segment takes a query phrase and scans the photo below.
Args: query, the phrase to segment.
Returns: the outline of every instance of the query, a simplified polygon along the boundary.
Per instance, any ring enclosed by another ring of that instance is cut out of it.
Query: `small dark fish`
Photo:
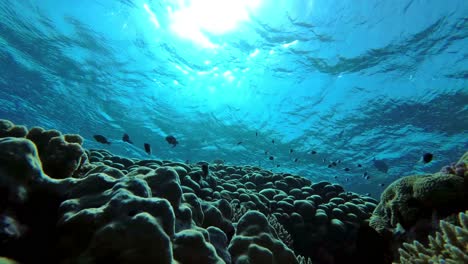
[[[275,142],[275,140],[272,140],[273,145]]]
[[[367,196],[371,196],[371,194],[369,193],[364,194]]]
[[[258,136],[258,132],[256,132],[255,135]]]
[[[146,143],[144,143],[144,147],[145,151],[148,155],[151,155],[151,148],[150,144]]]
[[[346,178],[345,181],[348,182],[349,180],[349,178]]]
[[[294,150],[292,149],[290,149],[290,153],[293,153]]]
[[[244,142],[240,141],[236,144],[239,145],[243,143]]]
[[[313,151],[312,149],[311,154],[317,154],[317,153],[314,149]]]
[[[347,172],[351,170],[348,168],[344,168],[344,172],[345,171]]]
[[[95,135],[93,136],[96,141],[102,144],[106,144],[110,145],[111,144],[107,139],[107,138],[101,135]]]
[[[274,158],[275,157],[271,156],[270,155],[269,160],[274,160]]]
[[[325,157],[324,159],[323,157],[322,162],[325,163],[326,161]]]
[[[208,163],[204,163],[201,165],[202,171],[202,173],[205,178],[208,176],[209,172],[209,168]]]
[[[344,130],[344,128],[338,135],[339,139],[340,138],[343,136]]]
[[[268,151],[263,152],[265,153],[266,156],[268,153]]]
[[[335,176],[333,177],[336,179],[339,177]]]
[[[380,184],[378,185],[382,187],[386,185],[384,183],[380,183]]]
[[[165,140],[174,147],[179,143],[175,137],[171,135],[170,135],[166,137]]]
[[[276,167],[280,167],[280,164],[277,164]]]
[[[331,165],[333,166],[337,166],[337,163],[336,162],[332,162]]]
[[[296,158],[295,157],[294,162],[297,162],[298,160],[298,158]]]
[[[389,168],[387,164],[382,160],[377,160],[374,158],[373,160],[373,164],[378,170],[382,172],[387,173]]]
[[[329,163],[328,168],[331,168],[333,166],[330,164]]]
[[[341,159],[340,161],[339,159],[335,162],[339,164],[340,162],[341,164]]]
[[[190,164],[190,161],[188,160],[185,161],[186,164]]]
[[[426,153],[422,156],[422,160],[424,163],[428,163],[431,162],[433,158],[433,154],[431,153]]]
[[[125,133],[122,138],[123,141],[128,143],[133,144],[133,143],[130,139],[129,135]]]
[[[357,167],[362,167],[362,165],[361,164],[357,164]]]
[[[363,178],[364,177],[368,175],[368,172],[366,170],[363,174]]]
[[[369,177],[368,175],[364,177],[367,181],[368,180],[370,179],[370,175]]]

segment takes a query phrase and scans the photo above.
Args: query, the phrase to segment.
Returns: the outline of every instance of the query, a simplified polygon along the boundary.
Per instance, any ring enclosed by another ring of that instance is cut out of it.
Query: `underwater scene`
[[[73,264],[93,263],[244,264],[438,263],[445,264],[468,263],[468,2],[464,0],[145,0],[0,0],[0,264],[56,263]]]

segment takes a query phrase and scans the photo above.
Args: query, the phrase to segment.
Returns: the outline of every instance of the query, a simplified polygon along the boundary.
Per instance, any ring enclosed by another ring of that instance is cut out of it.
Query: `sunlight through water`
[[[235,30],[239,23],[250,20],[249,13],[252,12],[260,6],[260,0],[246,1],[248,0],[192,0],[180,4],[178,10],[169,9],[171,20],[171,30],[182,38],[188,39],[204,47],[211,48],[217,47],[209,39],[208,34],[220,35]]]

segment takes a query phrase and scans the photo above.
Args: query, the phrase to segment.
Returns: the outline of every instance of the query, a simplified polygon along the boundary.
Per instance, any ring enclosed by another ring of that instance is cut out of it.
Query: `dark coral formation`
[[[412,243],[404,243],[402,248],[399,249],[400,257],[400,263],[404,264],[419,263],[468,263],[468,219],[467,212],[458,214],[458,223],[453,224],[444,220],[440,221],[439,227],[440,231],[435,234],[435,236],[429,236],[427,245],[422,244],[416,240]]]
[[[232,166],[202,162],[191,165],[170,161],[131,159],[114,155],[105,150],[86,150],[82,148],[83,139],[77,135],[63,135],[58,131],[39,128],[27,129],[2,120],[0,124],[0,218],[2,225],[0,232],[0,255],[24,263],[179,263],[311,263],[384,263],[382,236],[369,226],[369,218],[376,207],[371,223],[379,232],[393,227],[398,223],[409,226],[420,217],[427,214],[426,209],[445,207],[445,201],[455,201],[461,197],[463,176],[446,175],[410,177],[390,185],[378,207],[376,199],[345,191],[341,186],[327,182],[312,183],[309,179],[289,174],[275,173],[252,166]]]
[[[427,243],[428,235],[434,234],[438,228],[438,224],[440,220],[468,209],[468,182],[467,173],[454,170],[444,170],[437,173],[425,175],[414,175],[401,178],[392,183],[381,195],[381,200],[370,219],[370,226],[373,228],[389,241],[389,247],[393,252],[394,258],[398,258],[398,253],[397,249],[404,243],[418,240],[423,243]],[[458,162],[451,165],[462,169],[466,168],[466,164],[468,157],[468,153],[466,153]]]

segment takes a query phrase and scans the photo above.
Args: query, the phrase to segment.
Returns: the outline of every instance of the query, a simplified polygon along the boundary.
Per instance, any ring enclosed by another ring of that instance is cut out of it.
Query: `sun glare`
[[[236,28],[239,23],[250,20],[249,13],[256,9],[260,4],[260,0],[189,0],[179,6],[177,10],[173,10],[172,8],[168,8],[171,18],[171,29],[181,37],[191,40],[206,47],[216,47],[205,34],[208,33],[218,35],[232,31]]]

